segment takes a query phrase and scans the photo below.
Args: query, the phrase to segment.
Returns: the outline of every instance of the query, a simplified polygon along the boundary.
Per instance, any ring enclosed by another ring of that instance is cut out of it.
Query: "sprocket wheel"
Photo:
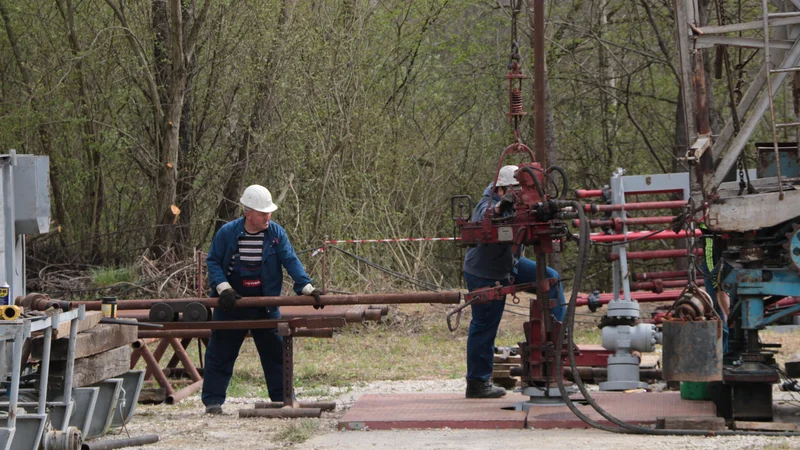
[[[794,269],[800,275],[800,224],[793,224],[793,231],[786,234],[787,242],[782,246],[787,252],[790,262],[790,267]]]

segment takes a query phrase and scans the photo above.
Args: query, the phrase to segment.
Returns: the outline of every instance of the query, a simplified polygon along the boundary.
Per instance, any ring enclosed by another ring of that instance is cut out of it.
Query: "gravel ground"
[[[316,421],[312,437],[301,444],[294,444],[277,438],[289,428],[297,425],[298,419],[238,419],[238,410],[265,399],[257,398],[229,398],[224,407],[224,416],[207,416],[197,394],[176,405],[138,405],[136,418],[126,427],[131,436],[157,434],[161,437],[159,443],[141,448],[152,449],[193,450],[218,449],[230,446],[242,450],[294,447],[300,449],[451,449],[470,448],[493,449],[524,448],[551,449],[594,449],[601,447],[612,449],[666,448],[673,449],[754,449],[759,448],[782,449],[800,449],[800,438],[776,438],[757,436],[740,436],[707,438],[699,437],[622,435],[593,430],[461,430],[337,431],[337,421],[361,395],[368,393],[443,393],[464,392],[464,380],[408,380],[372,382],[353,386],[349,388],[330,388],[330,394],[323,397],[307,397],[298,389],[298,397],[303,400],[337,401],[336,411],[323,414],[321,419],[305,419]],[[104,439],[118,439],[125,436],[124,430],[121,435],[107,436]]]

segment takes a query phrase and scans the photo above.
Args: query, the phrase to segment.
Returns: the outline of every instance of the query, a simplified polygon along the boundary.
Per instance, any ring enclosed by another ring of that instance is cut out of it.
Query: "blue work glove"
[[[223,291],[220,295],[219,305],[224,311],[229,312],[233,311],[235,309],[236,301],[242,297],[234,289],[230,288]]]

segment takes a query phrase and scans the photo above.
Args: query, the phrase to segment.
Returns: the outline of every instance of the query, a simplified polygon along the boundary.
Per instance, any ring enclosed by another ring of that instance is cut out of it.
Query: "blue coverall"
[[[294,290],[299,296],[304,286],[311,282],[288,239],[286,231],[272,220],[264,234],[261,263],[256,265],[243,264],[238,257],[238,237],[245,234],[244,217],[225,224],[215,235],[207,259],[211,297],[218,297],[216,286],[227,281],[241,296],[281,296],[284,267],[294,282]],[[248,329],[231,330],[212,330],[206,353],[202,399],[204,405],[220,405],[224,403],[227,389],[240,348]],[[283,402],[283,372],[282,337],[278,335],[276,329],[250,329],[251,333],[258,351],[271,401]],[[258,308],[237,308],[230,313],[215,307],[213,320],[248,320],[281,318],[279,307],[262,307]],[[246,280],[260,280],[260,287],[246,287]],[[233,259],[233,270],[227,272]]]
[[[721,318],[725,319],[721,306],[718,301],[717,296],[719,273],[723,264],[723,260],[714,254],[714,241],[713,236],[703,223],[699,226],[703,233],[704,249],[704,256],[701,260],[701,265],[704,282],[704,288],[711,298],[716,312]],[[729,328],[726,320],[722,320],[722,346],[723,354],[728,352],[729,334]],[[715,265],[715,257],[717,262]]]
[[[494,286],[497,282],[505,286],[536,281],[536,262],[524,257],[517,259],[513,253],[510,244],[480,244],[467,250],[463,267],[464,275],[469,292],[483,287]],[[467,343],[467,380],[489,381],[493,370],[494,350],[494,343],[505,305],[505,299],[482,304],[471,305],[472,313]],[[496,204],[500,199],[495,192],[491,183],[485,190],[482,198],[475,207],[471,220],[478,221],[482,219],[487,208]],[[552,310],[553,317],[559,321],[563,320],[566,304],[561,282],[550,288],[549,297],[558,300]],[[559,279],[559,273],[548,266],[547,278]]]

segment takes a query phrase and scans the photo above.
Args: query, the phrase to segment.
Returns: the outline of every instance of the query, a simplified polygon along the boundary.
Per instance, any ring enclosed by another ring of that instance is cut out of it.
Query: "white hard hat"
[[[500,169],[496,187],[502,187],[512,185],[519,185],[519,183],[514,176],[514,173],[518,170],[518,166],[514,165],[506,165]]]
[[[265,213],[274,212],[278,206],[273,203],[271,194],[265,187],[258,185],[251,185],[246,188],[239,202],[244,206],[253,210]]]

